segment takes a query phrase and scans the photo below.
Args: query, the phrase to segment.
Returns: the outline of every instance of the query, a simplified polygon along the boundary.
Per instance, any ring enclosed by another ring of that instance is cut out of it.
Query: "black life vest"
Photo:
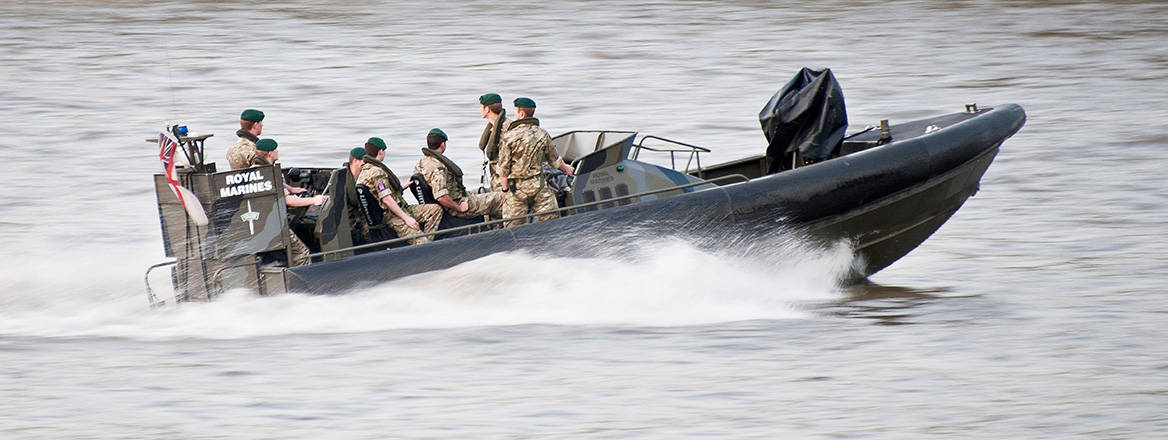
[[[421,148],[424,155],[434,158],[443,164],[451,173],[455,179],[455,184],[464,197],[468,194],[462,182],[463,176],[463,172],[458,165],[442,154],[429,148]],[[424,178],[417,178],[421,174],[415,174],[413,177],[414,182],[425,181]],[[428,197],[433,200],[432,191],[432,187],[427,190],[432,194]],[[418,194],[415,189],[415,196]],[[425,182],[428,188],[428,182]],[[433,202],[425,202],[428,203],[435,203]],[[423,200],[419,198],[418,200]]]

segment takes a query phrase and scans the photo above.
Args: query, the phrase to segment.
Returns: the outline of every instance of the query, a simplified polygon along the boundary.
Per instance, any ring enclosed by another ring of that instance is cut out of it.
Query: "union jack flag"
[[[175,168],[174,155],[179,146],[178,142],[168,133],[162,131],[159,135],[159,159],[163,167],[165,179],[173,187],[180,186],[175,173]],[[185,203],[180,192],[178,196],[181,203]],[[174,190],[178,193],[177,189]]]
[[[175,172],[175,154],[179,147],[179,143],[168,130],[164,130],[159,133],[159,159],[163,167],[165,179],[192,220],[199,226],[206,226],[209,222],[201,203],[193,192],[181,186]]]

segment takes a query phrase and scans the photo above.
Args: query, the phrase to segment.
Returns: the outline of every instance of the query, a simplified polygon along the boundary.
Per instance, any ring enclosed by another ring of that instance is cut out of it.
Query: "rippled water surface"
[[[1017,1],[913,2],[826,1],[802,6],[753,1],[615,2],[218,2],[45,1],[0,3],[0,294],[0,437],[8,439],[137,438],[1156,438],[1168,431],[1168,301],[1163,283],[1168,277],[1168,7],[1161,2]],[[428,129],[441,126],[451,137],[449,154],[478,186],[478,96],[488,91],[535,98],[543,127],[554,133],[577,129],[639,130],[713,148],[705,164],[756,154],[765,148],[757,117],[765,101],[803,66],[831,67],[844,89],[852,128],[958,111],[966,104],[1018,103],[1027,110],[1028,124],[1005,145],[973,198],[925,244],[860,287],[839,287],[835,278],[849,260],[846,249],[810,251],[787,239],[714,253],[685,242],[632,241],[628,258],[548,259],[514,252],[336,297],[226,295],[215,302],[149,311],[141,279],[146,266],[164,260],[150,176],[159,167],[149,138],[166,122],[180,121],[207,135],[209,155],[220,162],[243,107],[265,110],[265,135],[279,139],[285,165],[334,166],[369,135],[389,139],[391,168],[410,169]]]

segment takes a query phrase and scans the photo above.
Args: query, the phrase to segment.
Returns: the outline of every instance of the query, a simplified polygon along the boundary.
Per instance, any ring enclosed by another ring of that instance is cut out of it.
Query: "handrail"
[[[666,142],[684,146],[694,150],[699,150],[702,152],[712,152],[708,148],[682,142],[653,135],[645,135],[640,141],[637,146],[643,148],[653,151],[686,151],[684,150],[661,150],[643,146],[643,142],[648,139],[657,139]]]
[[[145,273],[144,280],[146,286],[149,304],[152,309],[157,307],[160,303],[150,285],[149,276],[150,272],[157,268],[165,266],[177,264],[178,260],[175,261],[159,263],[149,267]]]
[[[216,292],[213,294],[218,296],[222,283],[220,278],[223,272],[228,269],[257,265],[258,260],[253,260],[253,261],[224,266],[217,269],[212,275],[211,280]],[[257,286],[261,289],[260,294],[263,294],[262,289],[263,283],[259,281],[260,274],[258,268],[256,273],[257,279]],[[208,291],[208,300],[212,296],[212,292]]]
[[[309,257],[320,257],[333,254],[361,250],[404,242],[415,238],[457,232],[486,227],[514,220],[527,218],[554,213],[558,213],[605,204],[610,204],[622,200],[698,186],[732,178],[739,179],[744,182],[750,179],[741,174],[730,174],[711,179],[680,185],[601,200],[523,215],[445,229],[432,232],[415,234],[409,236],[339,249],[309,254]]]
[[[653,135],[646,135],[634,146],[637,150],[631,154],[630,159],[637,160],[641,149],[658,152],[668,152],[671,160],[671,168],[676,170],[676,163],[675,152],[682,152],[689,151],[690,154],[684,172],[690,174],[690,164],[696,162],[698,172],[701,172],[700,157],[700,152],[711,152],[711,150],[703,147]],[[687,149],[661,149],[644,146],[644,142],[649,139],[656,139],[665,142],[690,148]]]

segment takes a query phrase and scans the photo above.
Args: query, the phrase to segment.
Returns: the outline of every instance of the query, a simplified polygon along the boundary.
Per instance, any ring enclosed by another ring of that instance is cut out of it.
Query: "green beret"
[[[434,128],[430,130],[428,134],[435,134],[440,135],[443,139],[444,140],[448,140],[448,136],[440,129],[438,128]]]
[[[501,103],[501,98],[499,94],[493,93],[486,93],[488,94],[481,95],[479,99],[481,105],[488,105],[496,103]]]
[[[255,109],[247,109],[242,112],[240,119],[255,122],[259,122],[263,120],[265,116],[263,112]]]
[[[521,97],[514,100],[514,107],[532,108],[536,108],[536,104],[532,99],[525,97]]]
[[[387,149],[386,144],[381,138],[377,137],[372,137],[367,140],[365,146],[366,150],[372,150],[370,154],[376,154],[377,151],[385,150]]]
[[[363,158],[366,154],[366,150],[362,147],[357,147],[352,149],[351,149],[349,153],[351,157],[359,159]]]
[[[271,138],[266,138],[260,139],[256,142],[256,149],[263,151],[272,151],[277,149],[278,145],[276,141]]]

